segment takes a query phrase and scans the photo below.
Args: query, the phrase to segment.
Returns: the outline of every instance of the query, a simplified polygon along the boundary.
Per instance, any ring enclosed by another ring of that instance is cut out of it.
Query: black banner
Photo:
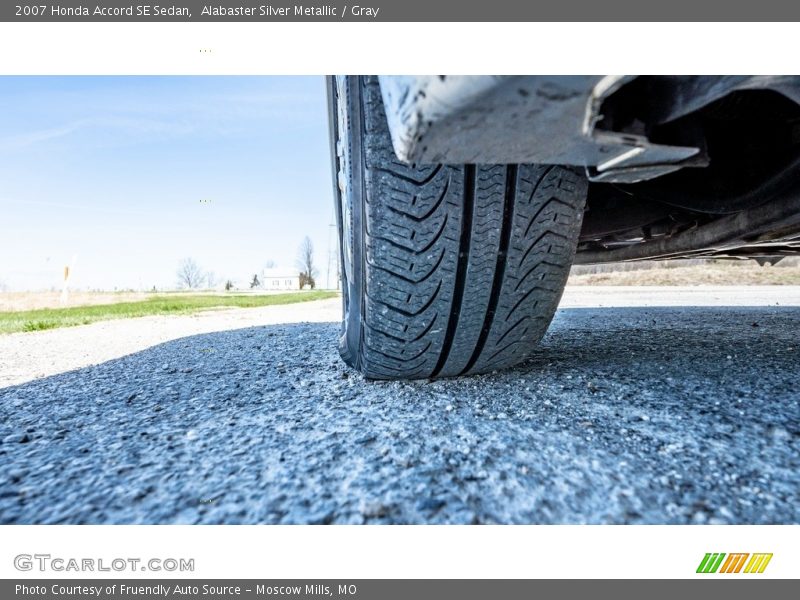
[[[258,0],[219,0],[215,2],[192,0],[158,3],[134,3],[118,0],[83,1],[79,0],[57,0],[53,2],[0,2],[0,21],[85,22],[295,22],[303,21],[418,22],[570,22],[703,21],[707,22],[800,21],[800,4],[777,0],[763,0],[759,2],[744,0],[671,0],[667,2],[644,2],[640,0],[561,0],[557,2],[508,0],[401,0],[356,0],[297,2]]]
[[[254,600],[266,598],[293,598],[301,600],[332,598],[339,600],[459,600],[520,599],[564,597],[586,598],[607,597],[656,600],[709,594],[708,598],[723,597],[727,600],[750,599],[755,597],[788,598],[797,596],[797,581],[712,576],[691,580],[422,580],[231,580],[191,580],[187,579],[137,580],[69,580],[3,580],[0,584],[0,597],[5,599],[52,600],[165,600],[196,598],[211,600]]]

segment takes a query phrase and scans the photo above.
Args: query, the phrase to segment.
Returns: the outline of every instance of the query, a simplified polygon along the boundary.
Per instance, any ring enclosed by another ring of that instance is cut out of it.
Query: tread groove
[[[469,372],[478,360],[488,337],[494,315],[496,311],[505,275],[505,269],[507,261],[507,255],[510,242],[513,211],[513,205],[515,200],[518,170],[517,165],[508,165],[506,171],[506,185],[503,203],[503,212],[500,237],[500,242],[492,285],[492,289],[484,320],[484,323],[475,348],[467,364],[461,373],[462,375]]]
[[[455,284],[453,294],[453,301],[445,335],[438,361],[430,377],[435,377],[442,370],[447,360],[454,339],[460,313],[466,279],[472,230],[472,222],[476,180],[476,170],[474,165],[466,165],[464,172],[464,200],[462,212],[461,235],[458,252]]]
[[[414,279],[400,274],[390,269],[368,261],[368,265],[372,268],[379,270],[397,278],[407,283],[414,285],[425,282],[427,280],[434,274],[443,261],[446,252],[443,249],[439,257],[428,273],[419,279]]]
[[[441,205],[449,190],[450,178],[448,177],[445,182],[445,184],[437,200],[429,211],[421,216],[417,216],[387,204],[387,210],[418,223],[425,221],[434,214]]]
[[[442,169],[442,165],[437,165],[431,173],[426,177],[420,180],[415,179],[392,169],[381,167],[375,167],[376,172],[384,173],[402,180],[416,186],[423,186],[431,182]]]
[[[401,309],[388,303],[375,298],[367,293],[366,295],[368,299],[382,306],[403,316],[410,318],[417,317],[428,309],[435,301],[442,287],[442,282],[440,281],[430,299],[417,311],[412,312]]]
[[[438,231],[434,235],[429,243],[419,250],[410,247],[385,237],[385,236],[374,235],[367,231],[368,234],[372,240],[382,241],[394,247],[411,253],[415,255],[420,255],[426,253],[438,241],[446,227],[449,215],[445,215],[442,223]]]
[[[520,260],[518,267],[521,267],[525,260],[529,255],[532,250],[537,247],[539,243],[545,237],[549,235],[556,237],[563,240],[568,243],[570,240],[564,235],[558,233],[554,231],[548,229],[541,233],[532,244],[530,244],[528,248]]]
[[[547,260],[543,259],[533,265],[518,281],[514,289],[515,292],[519,290],[520,286],[526,281],[527,277],[533,273],[536,269],[543,265],[545,265],[557,269],[563,268],[563,265],[558,264]]]

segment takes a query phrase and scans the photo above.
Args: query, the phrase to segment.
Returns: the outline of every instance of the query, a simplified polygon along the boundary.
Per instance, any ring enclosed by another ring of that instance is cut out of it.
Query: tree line
[[[204,270],[191,256],[181,260],[176,272],[177,282],[178,287],[182,289],[194,289],[213,288],[220,284],[223,280],[212,271]],[[297,251],[296,268],[298,269],[299,285],[301,289],[307,287],[314,289],[316,285],[316,277],[318,273],[315,263],[313,243],[309,237],[305,236]],[[262,284],[256,272],[248,284],[251,289],[260,288]],[[226,291],[236,288],[233,279],[224,279]],[[265,269],[275,268],[276,264],[271,260],[267,260],[264,265]]]

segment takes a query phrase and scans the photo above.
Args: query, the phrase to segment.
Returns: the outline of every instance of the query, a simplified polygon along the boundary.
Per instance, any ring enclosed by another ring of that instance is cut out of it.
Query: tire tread
[[[520,165],[411,165],[398,162],[392,148],[377,78],[361,78],[365,186],[364,280],[364,307],[357,364],[366,377],[380,379],[443,377],[481,373],[518,364],[530,355],[552,319],[569,272],[580,227],[586,190],[585,178],[571,169],[554,166]]]

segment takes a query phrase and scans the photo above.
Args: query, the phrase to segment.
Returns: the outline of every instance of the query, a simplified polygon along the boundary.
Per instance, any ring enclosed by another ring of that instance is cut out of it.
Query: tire
[[[560,299],[575,252],[587,190],[586,178],[573,169],[556,166],[526,165],[408,165],[396,159],[392,146],[377,77],[339,77],[328,79],[337,212],[342,253],[343,317],[339,349],[345,362],[371,379],[408,379],[446,377],[482,373],[516,365],[527,358],[546,331]]]

